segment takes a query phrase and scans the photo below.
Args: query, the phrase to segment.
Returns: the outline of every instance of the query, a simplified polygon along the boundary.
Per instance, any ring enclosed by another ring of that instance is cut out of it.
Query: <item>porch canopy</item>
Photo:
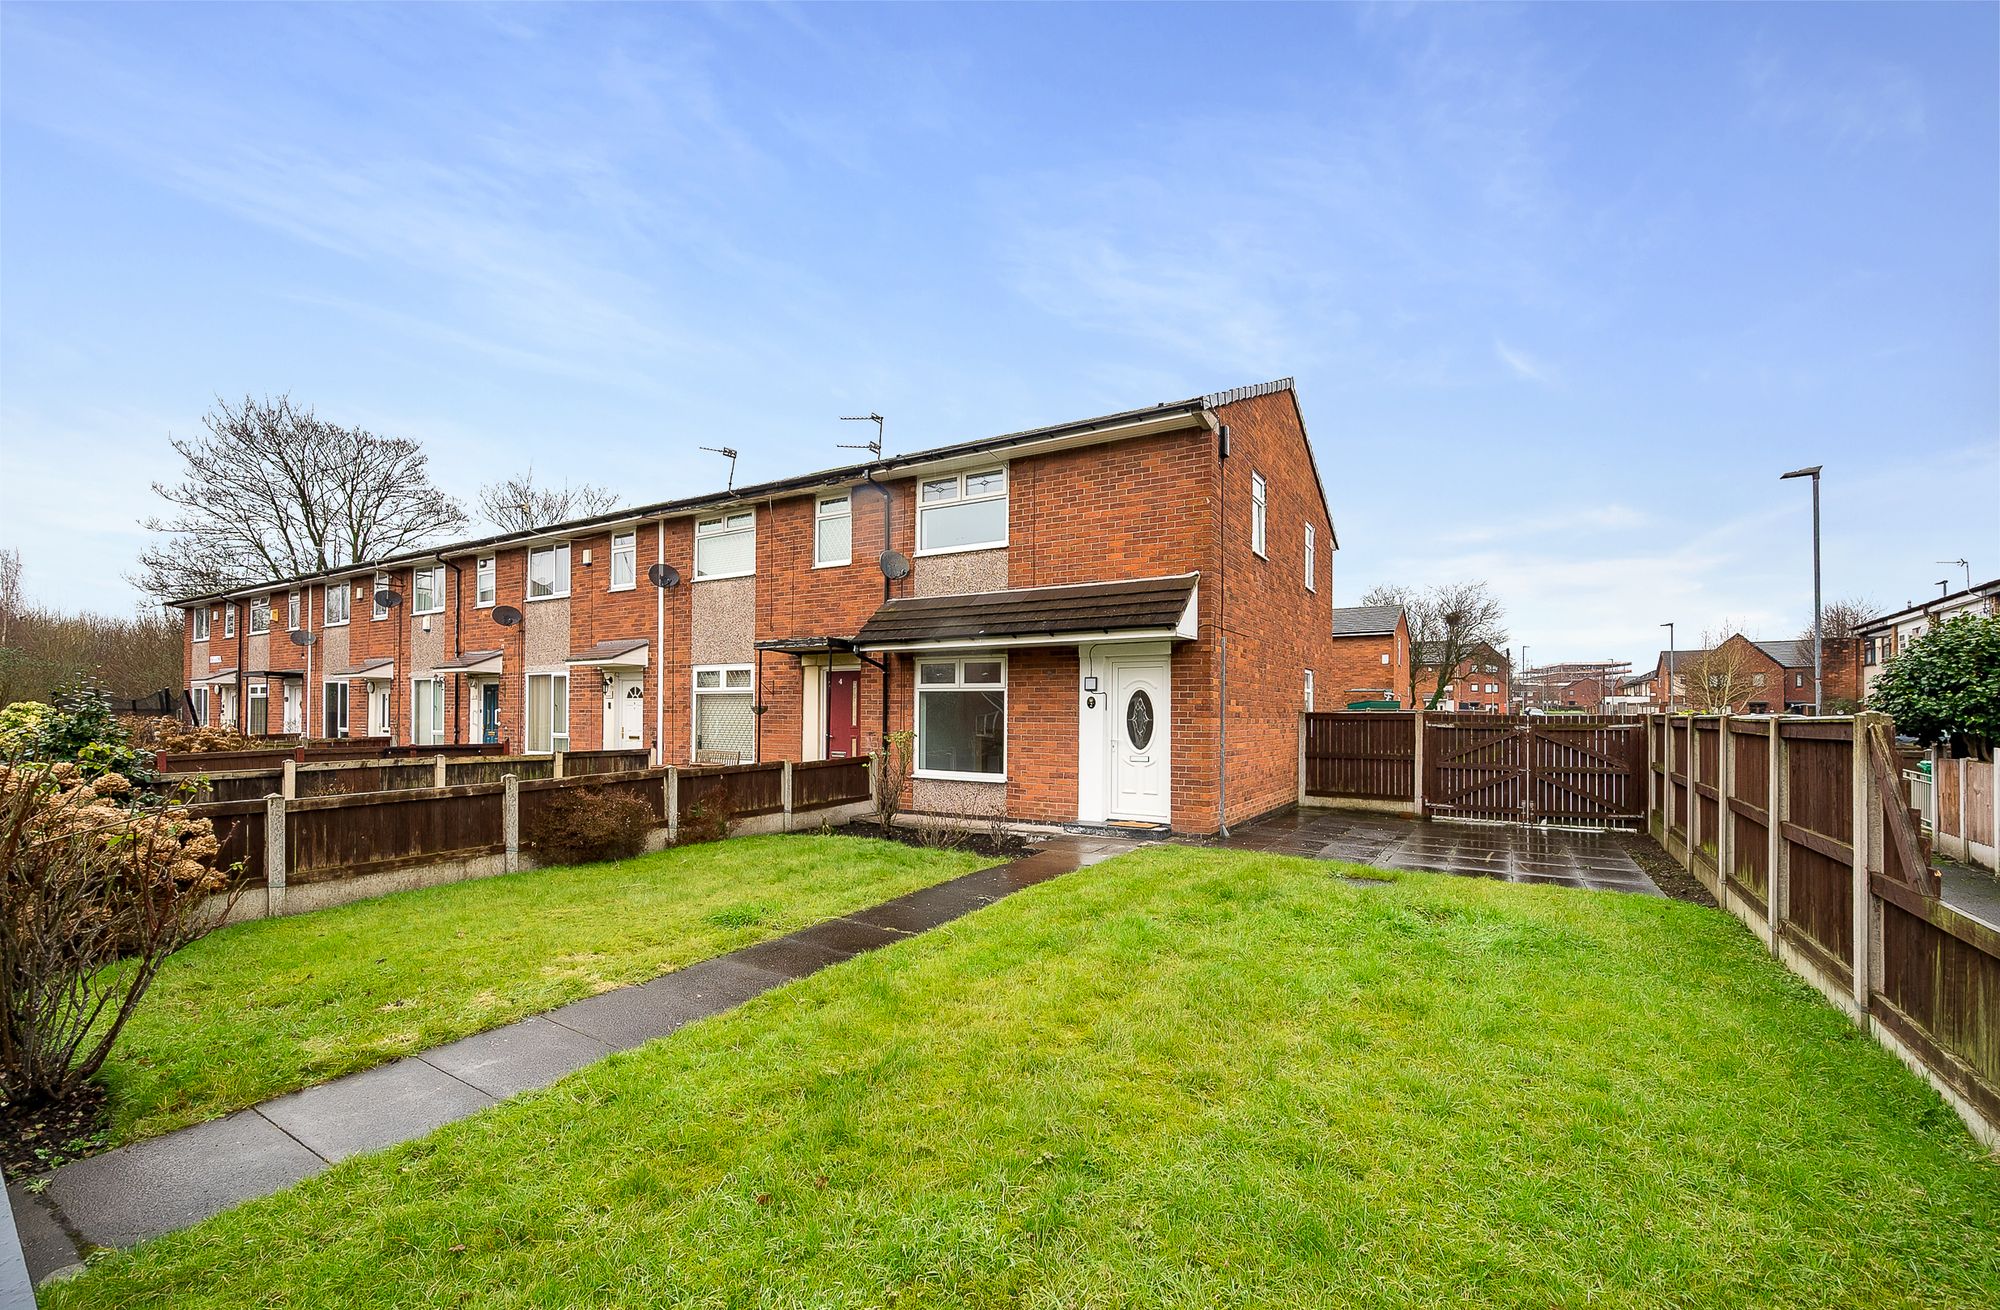
[[[350,678],[354,679],[383,680],[392,679],[394,675],[394,661],[386,658],[364,660],[349,667],[327,670],[325,676],[335,679]]]
[[[911,651],[1195,639],[1198,573],[1175,576],[889,600],[880,607],[851,642],[856,650]]]
[[[233,683],[237,678],[238,670],[233,667],[217,670],[205,676],[193,679],[191,685],[208,686],[219,686],[226,683]]]
[[[573,667],[646,668],[648,661],[649,643],[644,639],[623,639],[599,642],[588,648],[572,653],[565,663]]]
[[[468,674],[498,674],[502,672],[502,650],[486,650],[466,652],[451,660],[434,666],[433,672],[454,672]]]

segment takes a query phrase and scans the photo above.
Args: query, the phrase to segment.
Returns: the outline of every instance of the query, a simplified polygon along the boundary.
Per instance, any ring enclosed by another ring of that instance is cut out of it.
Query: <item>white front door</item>
[[[291,735],[303,734],[303,684],[288,680],[282,684],[282,720],[284,733]]]
[[[1109,732],[1108,813],[1110,819],[1162,823],[1171,821],[1171,715],[1169,658],[1165,655],[1111,655],[1106,657],[1110,702],[1107,716]]]
[[[644,678],[636,676],[618,676],[606,680],[604,723],[604,748],[608,750],[621,749],[644,749]]]
[[[372,737],[385,737],[389,735],[391,692],[387,683],[371,681],[367,683],[368,689],[368,735]]]

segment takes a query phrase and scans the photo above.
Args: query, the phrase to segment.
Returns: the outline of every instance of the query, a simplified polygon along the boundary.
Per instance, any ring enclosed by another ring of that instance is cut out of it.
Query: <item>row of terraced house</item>
[[[867,754],[892,734],[915,733],[910,809],[964,818],[1154,825],[1201,833],[1280,807],[1295,798],[1297,719],[1332,664],[1333,523],[1291,382],[1284,380],[374,560],[320,574],[187,599],[187,688],[193,717],[261,734],[374,737],[417,747],[502,742],[513,752],[642,747],[658,764],[809,760]]]

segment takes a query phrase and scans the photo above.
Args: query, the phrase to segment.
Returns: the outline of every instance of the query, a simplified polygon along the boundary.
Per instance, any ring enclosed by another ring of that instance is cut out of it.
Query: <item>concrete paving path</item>
[[[634,1047],[835,963],[954,920],[1009,894],[1135,848],[1135,843],[1112,838],[1058,836],[1017,861],[970,874],[635,985],[603,993],[518,1022],[260,1104],[247,1110],[69,1164],[56,1171],[36,1193],[16,1183],[6,1189],[29,1273],[38,1282],[77,1263],[90,1247],[126,1247],[195,1223],[235,1205],[277,1192],[348,1157],[409,1141],[515,1094],[546,1085],[612,1052]]]
[[[1596,832],[1508,825],[1418,820],[1399,816],[1317,807],[1300,807],[1248,824],[1209,844],[1363,864],[1379,868],[1437,872],[1528,883],[1659,896],[1663,894],[1614,836]]]
[[[1934,855],[1934,862],[1941,875],[1941,899],[1948,905],[1993,927],[2000,928],[2000,876],[1980,868]]]

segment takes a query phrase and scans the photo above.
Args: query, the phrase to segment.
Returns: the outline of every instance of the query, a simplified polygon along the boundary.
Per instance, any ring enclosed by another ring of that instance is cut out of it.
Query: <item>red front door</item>
[[[859,673],[855,671],[830,671],[827,676],[827,715],[826,754],[829,759],[852,758],[860,754],[859,711]]]

